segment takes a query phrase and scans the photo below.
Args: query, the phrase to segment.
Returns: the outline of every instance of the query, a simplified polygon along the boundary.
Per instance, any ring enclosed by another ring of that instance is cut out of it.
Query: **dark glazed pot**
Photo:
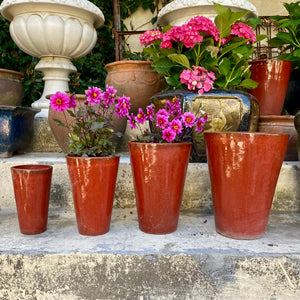
[[[19,106],[21,103],[23,96],[23,86],[21,81],[24,76],[24,74],[23,73],[11,70],[4,69],[0,69],[0,105]]]
[[[298,112],[295,116],[294,121],[295,127],[297,131],[298,135],[298,142],[297,146],[298,158],[299,162],[300,160],[300,111],[298,111]]]
[[[154,72],[150,61],[132,61],[119,61],[110,63],[104,66],[106,71],[107,71],[106,84],[114,87],[117,91],[117,96],[123,96],[123,94],[131,98],[131,106],[130,113],[137,114],[139,108],[146,109],[146,107],[149,103],[152,96],[159,92],[163,90],[166,85],[165,81],[161,79],[161,78],[157,72]]]
[[[58,112],[50,108],[49,109],[48,117],[49,125],[58,144],[64,153],[68,153],[69,147],[69,140],[68,136],[70,132],[67,127],[58,125],[54,120],[55,119],[59,120],[64,124],[72,124],[74,119],[67,111],[63,112]],[[125,131],[127,123],[127,118],[118,118],[114,113],[111,123],[115,132],[119,132],[123,135]],[[87,98],[87,96],[83,94],[75,94],[75,100],[77,104],[76,108],[82,107],[86,106],[84,104]],[[120,145],[121,139],[116,135],[112,137],[112,141],[117,150]],[[100,106],[96,104],[93,106],[95,110]],[[47,96],[48,99],[51,96]]]
[[[129,150],[133,175],[136,200],[139,224],[139,228],[144,232],[152,234],[167,234],[176,230],[177,228],[180,209],[189,157],[192,145],[191,143],[145,143],[129,142]]]
[[[70,179],[76,215],[78,230],[80,234],[93,236],[103,234],[109,231],[117,175],[120,158],[118,156],[98,157],[76,157],[66,156],[66,160]]]
[[[24,152],[32,140],[34,127],[34,117],[36,113],[40,112],[40,109],[25,107],[8,106],[0,105],[0,157],[5,158],[11,157],[14,152]]]
[[[215,220],[216,231],[224,236],[237,239],[257,239],[264,235],[268,221],[270,211],[277,182],[288,142],[289,135],[285,134],[256,133],[236,132],[206,132],[205,135],[208,163]]]
[[[152,97],[151,101],[154,105],[156,111],[165,105],[166,100],[170,100],[177,96],[182,104],[182,108],[184,112],[190,111],[196,115],[200,113],[200,110],[205,111],[208,115],[209,122],[206,123],[204,127],[204,131],[214,132],[215,131],[256,131],[257,129],[259,117],[259,106],[257,101],[253,96],[246,92],[230,90],[215,89],[201,95],[198,94],[198,93],[186,90],[179,90],[163,92],[157,94]],[[206,161],[205,143],[203,133],[200,133],[194,130],[193,135],[193,142],[192,161]]]
[[[50,192],[51,185],[52,171],[53,167],[48,165],[22,165],[20,166],[15,166],[11,168],[12,179],[18,216],[19,225],[21,233],[26,234],[38,234],[44,232],[47,226],[48,212]]]
[[[292,63],[291,61],[277,60],[267,60],[265,61],[252,61],[250,69],[251,73],[251,79],[259,83],[257,88],[249,91],[259,102],[260,112],[261,115],[280,115],[282,110],[289,82],[290,72],[291,74]]]
[[[300,68],[292,69],[289,81],[285,99],[284,106],[290,115],[295,115],[300,109],[300,103],[299,99],[300,91]]]

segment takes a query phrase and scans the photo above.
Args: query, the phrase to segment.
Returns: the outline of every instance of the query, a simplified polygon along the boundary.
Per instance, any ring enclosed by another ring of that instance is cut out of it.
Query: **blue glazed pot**
[[[14,152],[23,152],[29,144],[32,138],[33,133],[34,117],[36,113],[40,112],[40,109],[26,107],[12,106],[8,106],[0,105],[0,157],[7,158],[12,156]]]
[[[231,90],[214,89],[201,95],[196,92],[185,90],[177,90],[162,92],[155,95],[151,98],[151,103],[155,105],[155,110],[162,108],[167,100],[170,100],[175,97],[178,97],[182,104],[182,108],[184,112],[188,111],[193,112],[197,117],[197,114],[201,115],[200,110],[205,111],[208,115],[208,122],[205,124],[204,131],[216,132],[217,131],[244,131],[253,132],[257,131],[259,116],[259,105],[255,97],[246,92]],[[193,133],[193,140],[192,161],[206,161],[205,143],[203,133],[195,131]]]

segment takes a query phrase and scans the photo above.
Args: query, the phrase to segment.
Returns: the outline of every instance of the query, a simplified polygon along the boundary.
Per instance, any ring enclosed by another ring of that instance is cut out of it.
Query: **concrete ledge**
[[[51,152],[48,153],[36,152],[20,155],[16,155],[7,159],[0,159],[0,185],[1,189],[0,202],[0,208],[15,208],[15,203],[10,168],[15,165],[26,164],[49,164],[54,166],[53,174],[50,207],[53,208],[73,209],[73,202],[69,179],[64,155],[63,153]],[[212,212],[212,206],[209,175],[206,163],[190,163],[188,169],[183,197],[182,208],[185,209],[197,208],[203,212]],[[284,162],[281,171],[276,190],[272,209],[275,211],[300,211],[300,170],[298,162]],[[121,153],[121,157],[116,187],[114,206],[117,208],[131,208],[135,207],[135,199],[131,169],[128,153]]]
[[[141,232],[138,228],[136,212],[130,209],[114,209],[110,230],[106,235],[91,237],[78,235],[74,213],[70,211],[50,211],[47,231],[39,235],[27,236],[19,233],[17,217],[14,210],[0,210],[0,299],[10,300],[35,299],[39,300],[52,299],[81,299],[149,299],[153,300],[186,299],[196,300],[207,299],[300,299],[300,279],[299,275],[300,255],[300,213],[271,213],[266,235],[259,240],[245,241],[229,239],[216,233],[213,216],[201,213],[197,210],[182,211],[177,232],[167,235],[151,235]]]

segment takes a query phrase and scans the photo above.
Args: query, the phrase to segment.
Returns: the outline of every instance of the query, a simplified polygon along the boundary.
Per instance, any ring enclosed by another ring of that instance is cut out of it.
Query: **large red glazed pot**
[[[276,60],[267,60],[263,61],[252,61],[250,69],[251,73],[251,77],[254,81],[258,82],[258,87],[255,89],[247,91],[254,96],[258,100],[261,115],[280,115],[282,110],[288,86],[292,65],[292,61]]]
[[[242,132],[204,132],[205,137],[208,163],[211,184],[211,188],[216,229],[218,233],[231,238],[240,239],[254,239],[262,237],[265,233],[274,194],[278,178],[288,142],[289,135],[285,134],[276,134],[253,132],[254,133]]]
[[[139,224],[139,228],[144,232],[152,234],[166,234],[175,231],[177,228],[182,197],[189,157],[192,145],[191,143],[147,143],[129,142],[129,150],[133,175],[136,200]]]
[[[99,157],[76,157],[66,156],[66,160],[70,179],[76,215],[78,230],[80,234],[92,236],[104,234],[109,231],[117,175],[119,163],[119,156]]]
[[[153,71],[150,61],[128,61],[118,61],[110,63],[105,66],[105,70],[107,71],[106,84],[114,86],[115,89],[117,89],[117,95],[121,96],[125,95],[131,98],[131,107],[130,112],[136,114],[137,114],[139,108],[146,109],[146,107],[149,103],[152,96],[161,91],[162,91],[166,84],[164,80],[162,80],[158,73]]]
[[[18,166],[15,166],[11,168],[12,179],[18,216],[19,226],[21,233],[30,235],[33,234],[38,234],[44,232],[47,226],[48,212],[50,192],[51,185],[52,171],[53,167],[48,165],[22,165]]]

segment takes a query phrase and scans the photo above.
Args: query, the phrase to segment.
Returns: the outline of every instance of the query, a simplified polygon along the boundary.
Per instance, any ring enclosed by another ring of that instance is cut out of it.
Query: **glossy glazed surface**
[[[51,184],[52,172],[53,167],[48,165],[22,165],[20,166],[16,166],[11,168],[12,179],[13,183],[15,197],[17,210],[19,225],[21,233],[26,234],[36,234],[44,232],[46,230],[47,224],[49,201]]]
[[[280,115],[282,110],[288,86],[291,69],[292,65],[291,61],[275,60],[268,60],[266,61],[253,61],[250,68],[251,72],[251,79],[259,83],[258,88],[249,91],[249,93],[253,95],[258,100],[260,108],[260,115]]]
[[[172,144],[162,143],[143,143],[129,142],[129,149],[133,175],[136,200],[139,223],[139,228],[146,233],[157,234],[165,234],[173,232],[177,229],[179,214],[183,191],[187,167],[192,144],[188,143],[176,143]]]
[[[79,233],[83,235],[98,235],[103,234],[109,231],[116,181],[119,163],[119,157],[74,157],[66,156],[67,165],[71,184],[77,222]]]
[[[238,239],[253,239],[258,238],[264,235],[268,221],[269,214],[277,181],[283,160],[287,145],[289,136],[281,134],[228,132],[228,133],[209,132],[205,134],[209,172],[210,173],[211,187],[216,229],[219,233],[225,236]]]

